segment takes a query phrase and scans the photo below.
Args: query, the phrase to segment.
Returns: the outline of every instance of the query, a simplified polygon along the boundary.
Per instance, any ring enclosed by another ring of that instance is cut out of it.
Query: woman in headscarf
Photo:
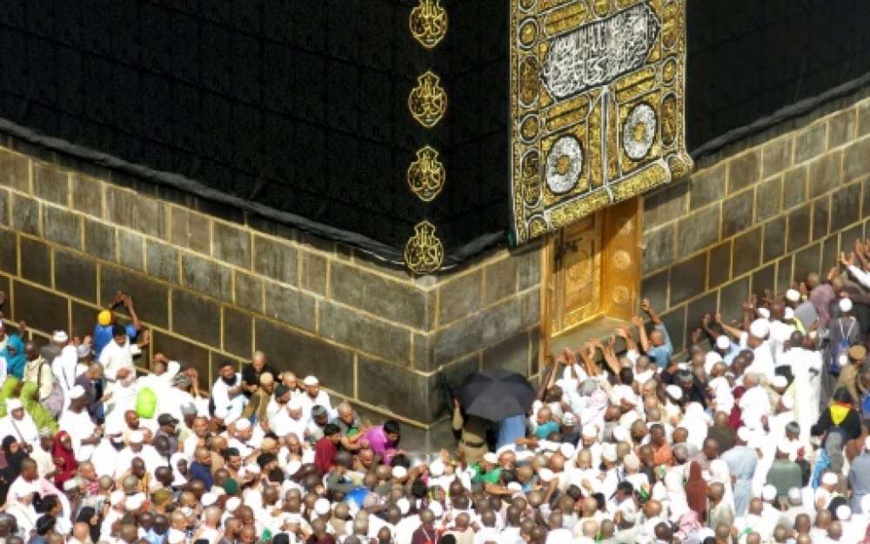
[[[79,467],[74,454],[70,435],[65,431],[61,431],[55,436],[52,451],[52,458],[56,468],[54,481],[56,486],[61,490],[65,482],[75,476]]]
[[[736,511],[734,497],[732,482],[729,466],[726,462],[720,459],[714,459],[710,465],[710,479],[709,483],[721,483],[725,490],[723,497],[723,502],[731,507],[732,511]]]
[[[21,449],[14,436],[9,435],[2,439],[2,448],[6,461],[7,465],[0,473],[0,504],[6,504],[8,492],[12,483],[17,479],[21,472],[21,463],[27,456],[27,452]]]
[[[75,519],[76,523],[81,522],[87,523],[89,525],[90,537],[91,542],[95,543],[100,541],[100,529],[101,527],[100,518],[95,508],[88,506],[84,506],[79,512]]]
[[[707,483],[703,478],[700,464],[693,461],[689,463],[688,471],[689,475],[685,487],[685,491],[688,505],[691,510],[698,514],[698,517],[702,524],[706,522],[707,494]]]
[[[23,379],[24,371],[26,365],[25,346],[24,342],[18,334],[7,334],[7,343],[5,348],[0,352],[0,356],[6,360],[6,373],[7,377],[14,377],[19,381]]]

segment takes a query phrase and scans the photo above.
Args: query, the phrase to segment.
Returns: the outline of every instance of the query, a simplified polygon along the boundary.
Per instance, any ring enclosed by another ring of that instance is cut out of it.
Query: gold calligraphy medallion
[[[437,46],[447,33],[448,23],[447,11],[441,5],[439,0],[421,0],[418,6],[412,9],[409,20],[410,33],[424,48],[431,49]]]
[[[407,180],[411,190],[417,197],[426,202],[432,201],[441,191],[446,180],[446,173],[443,165],[440,161],[438,151],[428,145],[416,152],[417,160],[410,165],[407,174]]]
[[[416,274],[425,274],[435,272],[441,267],[444,256],[444,249],[441,240],[437,237],[435,226],[426,220],[415,226],[415,234],[407,242],[404,254],[405,263],[409,270]]]
[[[447,96],[440,84],[440,78],[430,70],[418,77],[418,85],[411,91],[408,101],[408,106],[412,116],[425,128],[432,128],[441,120],[447,109]]]

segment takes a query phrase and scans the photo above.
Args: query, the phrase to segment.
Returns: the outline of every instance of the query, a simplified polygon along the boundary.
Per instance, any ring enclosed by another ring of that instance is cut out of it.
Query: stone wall
[[[450,276],[415,278],[371,260],[357,251],[193,197],[51,154],[18,141],[0,139],[0,287],[11,296],[4,313],[13,321],[26,320],[35,335],[44,338],[57,327],[81,336],[92,330],[97,312],[120,289],[133,294],[140,317],[153,334],[152,346],[138,362],[144,368],[151,354],[161,351],[199,369],[203,388],[214,382],[216,365],[225,358],[243,363],[255,349],[264,350],[278,368],[315,375],[337,396],[354,400],[365,410],[398,415],[418,430],[428,429],[442,407],[435,385],[442,370],[453,383],[481,367],[502,366],[525,373],[534,372],[538,341],[540,264],[537,246],[511,252],[500,250]]]
[[[795,278],[804,279],[809,272],[825,272],[837,263],[838,251],[849,250],[855,239],[870,235],[870,100],[867,92],[827,105],[813,114],[784,124],[701,160],[691,178],[646,196],[644,200],[644,251],[642,292],[661,310],[678,352],[686,348],[690,332],[699,325],[702,314],[718,309],[727,320],[740,318],[742,303],[751,292],[761,293],[767,287],[783,293]]]

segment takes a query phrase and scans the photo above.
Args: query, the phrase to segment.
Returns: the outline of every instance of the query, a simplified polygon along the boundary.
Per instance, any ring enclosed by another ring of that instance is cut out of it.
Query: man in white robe
[[[85,390],[79,385],[75,385],[70,392],[70,406],[62,414],[58,422],[59,429],[67,432],[71,438],[75,455],[77,461],[82,462],[90,459],[95,447],[99,442],[102,436],[102,430],[93,423],[86,409],[88,399]]]
[[[31,416],[26,413],[20,400],[13,398],[6,401],[7,409],[7,415],[0,420],[0,439],[7,436],[13,436],[20,444],[30,446],[36,444],[39,440],[39,432]]]

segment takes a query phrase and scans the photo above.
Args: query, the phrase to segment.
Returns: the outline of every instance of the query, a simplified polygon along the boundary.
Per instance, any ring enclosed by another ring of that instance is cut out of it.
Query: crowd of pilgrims
[[[0,325],[0,440],[0,541],[10,544],[256,544],[343,544],[798,543],[870,543],[870,370],[866,344],[870,330],[870,275],[860,244],[823,278],[814,273],[785,293],[760,292],[743,303],[741,319],[726,323],[719,315],[707,314],[692,335],[687,354],[676,356],[666,327],[647,299],[641,303],[642,315],[604,341],[592,341],[544,362],[537,399],[528,411],[491,422],[470,414],[454,399],[451,427],[456,438],[439,451],[425,453],[402,450],[400,423],[391,419],[375,425],[346,402],[334,403],[315,376],[296,377],[291,359],[274,366],[258,351],[240,374],[235,363],[223,362],[208,393],[201,391],[197,370],[158,352],[151,361],[137,361],[150,339],[128,294],[118,293],[88,336],[74,337],[59,329],[43,347],[29,341],[26,323]],[[130,318],[126,326],[118,323],[118,309]]]

